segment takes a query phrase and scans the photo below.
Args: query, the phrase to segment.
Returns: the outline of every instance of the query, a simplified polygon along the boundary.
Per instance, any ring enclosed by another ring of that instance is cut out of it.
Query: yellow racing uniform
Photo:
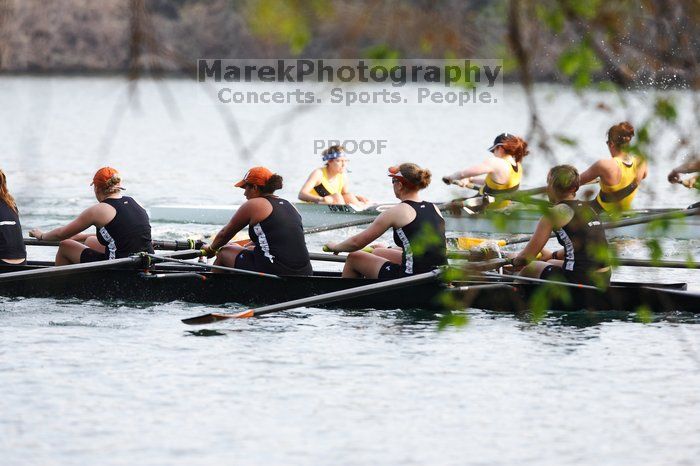
[[[342,194],[345,183],[345,173],[338,173],[333,181],[330,181],[328,176],[327,167],[322,167],[322,178],[320,183],[313,188],[317,195],[323,197],[336,194]]]
[[[502,194],[516,192],[519,188],[522,177],[522,166],[520,162],[515,165],[509,164],[510,170],[508,181],[503,184],[498,183],[495,181],[490,173],[485,177],[485,185],[480,189],[480,194]],[[494,208],[499,209],[504,208],[510,205],[511,201],[507,200],[498,200],[490,205],[489,203],[489,208]]]
[[[641,159],[633,156],[629,162],[616,157],[614,159],[620,170],[621,175],[620,180],[617,184],[611,185],[607,185],[601,179],[600,184],[600,190],[595,200],[597,206],[593,205],[598,211],[615,212],[630,210],[632,202],[638,190],[637,175],[639,169],[642,163]]]

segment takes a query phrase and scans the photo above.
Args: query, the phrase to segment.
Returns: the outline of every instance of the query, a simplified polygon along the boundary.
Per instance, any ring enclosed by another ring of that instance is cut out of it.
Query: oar
[[[700,207],[693,207],[693,208],[661,213],[623,219],[622,220],[606,222],[602,224],[603,228],[607,230],[643,224],[658,220],[666,220],[675,219],[692,216],[700,214]],[[529,241],[532,236],[528,236],[523,238],[516,238],[507,240],[506,244],[514,244],[525,243]],[[554,237],[556,235],[552,234],[550,238]]]
[[[186,239],[188,240],[153,240],[152,242],[154,250],[163,250],[178,251],[185,250],[200,249],[204,243],[200,240]],[[59,246],[60,242],[56,241],[41,240],[34,238],[24,238],[23,241],[26,246],[51,246],[55,247]]]
[[[515,281],[521,281],[534,283],[547,284],[555,284],[569,287],[602,291],[602,290],[594,286],[575,283],[564,282],[527,277],[516,275],[509,276],[502,274],[490,272],[485,272],[482,274],[489,277],[498,278],[509,278]]]
[[[390,280],[314,296],[261,307],[233,314],[221,313],[212,313],[182,320],[183,323],[190,325],[202,325],[233,318],[247,318],[300,307],[331,303],[331,302],[363,296],[374,294],[390,290],[433,281],[437,281],[441,271],[435,270],[424,273],[398,279]]]
[[[636,259],[627,259],[619,258],[617,259],[613,259],[613,263],[619,265],[623,266],[646,267],[668,268],[689,269],[700,269],[700,263],[687,262],[681,261],[659,261]]]
[[[343,255],[330,254],[322,253],[317,253],[309,252],[309,256],[311,260],[321,261],[334,262],[340,262],[344,263],[347,259],[347,256]]]
[[[69,275],[107,268],[117,268],[140,265],[145,258],[141,255],[135,255],[125,258],[110,260],[105,260],[87,263],[74,264],[58,266],[54,266],[38,269],[4,273],[0,274],[0,283],[4,283],[38,278],[64,276]]]
[[[195,266],[212,270],[220,270],[233,273],[276,279],[283,279],[280,276],[261,272],[252,271],[241,269],[195,262],[195,263],[169,257],[155,255],[146,253],[146,256],[154,260],[165,262],[181,263],[186,265]],[[200,255],[203,255],[203,251],[200,251]]]
[[[376,219],[376,215],[371,217],[330,225],[326,225],[315,227],[305,228],[303,233],[309,234],[322,232],[345,228],[370,224]],[[466,199],[462,199],[444,203],[437,205],[438,209],[442,211],[446,211],[463,207],[474,207],[475,198],[470,198]]]
[[[364,225],[372,223],[376,217],[370,217],[372,218],[367,218],[350,221],[337,224],[314,227],[304,229],[304,234],[318,233],[332,230]]]
[[[356,287],[348,289],[314,296],[248,310],[234,314],[220,313],[212,313],[182,320],[185,324],[194,325],[202,325],[233,318],[248,318],[299,307],[326,304],[337,301],[384,292],[393,289],[401,288],[439,280],[442,270],[438,269],[432,271],[407,277]],[[503,259],[471,264],[470,269],[479,271],[496,269],[510,261]]]

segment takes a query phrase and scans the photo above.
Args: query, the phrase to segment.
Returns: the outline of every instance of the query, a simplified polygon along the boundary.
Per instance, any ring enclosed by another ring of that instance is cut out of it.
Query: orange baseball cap
[[[96,172],[90,185],[94,185],[100,187],[107,187],[109,180],[115,175],[119,175],[119,172],[115,169],[111,167],[103,167]]]
[[[243,179],[235,184],[235,187],[243,188],[245,184],[249,184],[259,186],[265,186],[270,178],[274,175],[270,170],[265,167],[260,166],[251,168],[244,176]]]

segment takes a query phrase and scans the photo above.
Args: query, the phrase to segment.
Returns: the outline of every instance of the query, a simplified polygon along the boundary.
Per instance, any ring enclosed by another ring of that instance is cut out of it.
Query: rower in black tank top
[[[249,225],[249,236],[255,245],[254,251],[241,251],[236,258],[235,267],[279,275],[309,275],[313,273],[303,231],[302,219],[298,211],[287,200],[272,196],[263,197],[272,205],[272,211],[269,216],[257,224]]]
[[[403,202],[415,210],[416,216],[412,222],[400,228],[394,228],[393,236],[395,244],[402,248],[402,264],[396,264],[388,261],[380,268],[378,279],[391,279],[430,271],[440,266],[447,264],[445,231],[445,223],[443,218],[436,210],[434,204],[424,201],[420,202],[405,200]]]
[[[23,239],[22,230],[18,214],[3,201],[0,199],[0,259],[26,259],[26,250]]]
[[[154,252],[152,244],[150,220],[146,212],[133,198],[126,196],[119,198],[108,198],[101,201],[111,206],[117,211],[115,217],[105,226],[96,228],[98,241],[105,246],[105,259],[113,259],[126,257],[139,252]]]
[[[607,284],[610,279],[610,272],[599,272],[600,269],[609,268],[608,247],[605,231],[597,214],[588,203],[574,200],[565,200],[558,203],[568,205],[574,213],[572,219],[560,229],[554,230],[557,240],[564,249],[564,263],[561,269],[552,265],[545,268],[539,278],[544,279],[555,279],[556,275],[560,273],[567,282],[599,285],[598,281],[602,280]]]

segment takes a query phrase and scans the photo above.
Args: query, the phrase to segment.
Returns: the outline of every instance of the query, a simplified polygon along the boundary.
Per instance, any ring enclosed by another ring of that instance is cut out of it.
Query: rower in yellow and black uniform
[[[479,192],[482,195],[487,194],[502,194],[514,192],[519,189],[523,174],[522,160],[528,153],[527,144],[523,139],[508,133],[503,133],[496,137],[492,146],[488,150],[494,155],[478,164],[444,177],[442,181],[448,184],[456,184],[465,187],[467,183],[474,182],[483,185]],[[511,203],[507,200],[501,200],[489,205],[493,208],[505,208]]]
[[[632,125],[626,121],[611,127],[607,133],[607,145],[612,158],[598,160],[579,176],[581,184],[585,184],[599,177],[600,190],[591,206],[598,212],[623,212],[631,209],[632,202],[643,179],[647,176],[648,170],[646,161],[641,157],[630,154],[628,148],[630,142],[635,133]]]
[[[7,186],[7,180],[4,172],[0,169],[0,261],[4,263],[13,264],[22,264],[26,263],[26,249],[24,243],[17,205],[13,197],[9,192]]]
[[[351,193],[348,188],[348,181],[345,175],[347,165],[349,161],[342,146],[334,145],[322,151],[322,160],[326,163],[324,167],[315,169],[310,175],[298,194],[298,198],[303,201],[322,204],[342,204],[363,205],[369,203],[368,199],[363,196]]]

